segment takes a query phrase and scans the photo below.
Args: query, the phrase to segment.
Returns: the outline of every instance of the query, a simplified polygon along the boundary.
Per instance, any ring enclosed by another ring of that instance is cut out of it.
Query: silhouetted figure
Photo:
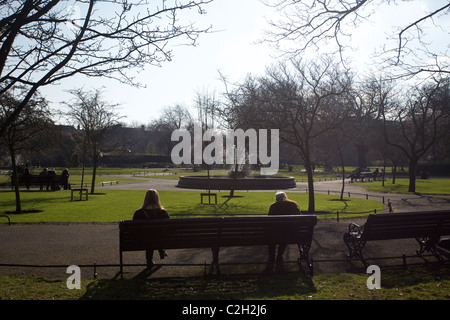
[[[300,215],[301,213],[300,207],[298,203],[292,200],[289,200],[284,192],[278,192],[276,195],[276,201],[270,206],[268,215]],[[275,253],[276,249],[275,245],[269,245],[268,248],[269,257],[268,262],[269,266],[276,262],[279,266],[283,261],[283,255],[285,251],[287,244],[283,243],[278,244],[278,250],[277,255],[275,261]]]
[[[28,191],[30,189],[31,175],[30,171],[28,167],[29,166],[26,166],[23,174],[23,178],[25,183],[25,185]]]
[[[63,178],[63,186],[64,190],[68,190],[69,188],[68,180],[69,178],[69,172],[67,168],[66,168],[62,171],[61,175]]]
[[[43,186],[46,181],[47,183],[48,177],[48,170],[46,167],[44,170],[43,168],[43,172],[42,170],[39,175],[40,177],[40,190],[43,190]],[[47,188],[48,190],[48,187]]]
[[[47,185],[46,190],[50,190],[48,189],[51,188],[51,190],[55,190],[55,185],[54,181],[56,176],[56,172],[55,169],[50,169],[52,170],[48,170],[48,176],[47,174],[48,180],[48,181]]]
[[[153,189],[149,189],[146,194],[142,208],[135,211],[133,218],[133,220],[142,220],[161,219],[170,218],[168,213],[162,206],[160,202],[159,195],[157,191]],[[150,268],[154,265],[153,256],[153,250],[147,250],[146,255],[147,267]],[[159,249],[159,254],[161,259],[164,259],[167,255],[164,249]]]
[[[379,170],[377,167],[376,169],[373,173],[373,180],[376,181],[379,174]]]

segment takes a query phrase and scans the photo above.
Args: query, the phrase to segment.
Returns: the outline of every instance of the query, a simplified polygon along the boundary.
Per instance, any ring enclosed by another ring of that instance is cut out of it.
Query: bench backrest
[[[450,211],[447,210],[443,211],[417,212],[408,212],[389,214],[370,214],[364,227],[363,238],[367,240],[400,239],[406,238],[425,237],[434,238],[450,234]]]
[[[317,220],[316,215],[304,215],[300,216],[277,216],[243,217],[192,218],[160,219],[145,221],[135,221],[131,220],[121,221],[119,225],[120,233],[120,251],[144,250],[150,248],[178,249],[185,248],[202,248],[227,246],[260,245],[283,242],[288,243],[311,242],[313,230]]]
[[[120,233],[120,245],[122,251],[143,250],[150,248],[162,248],[166,249],[177,248],[194,248],[209,247],[210,244],[217,241],[217,231],[219,228],[221,218],[178,218],[176,219],[162,219],[134,221],[130,220],[126,221],[121,221],[119,225]]]
[[[220,246],[237,246],[245,244],[252,245],[257,245],[276,244],[281,242],[289,244],[293,244],[301,242],[311,244],[314,227],[318,221],[316,215],[291,215],[289,216],[271,216],[249,217],[224,217],[221,225],[219,243]]]
[[[28,179],[26,176],[20,175],[18,180],[20,184],[21,183],[27,182],[27,178],[29,183],[45,183],[49,182],[62,183],[68,181],[68,177],[66,176],[60,175],[48,176],[32,175],[28,176]]]

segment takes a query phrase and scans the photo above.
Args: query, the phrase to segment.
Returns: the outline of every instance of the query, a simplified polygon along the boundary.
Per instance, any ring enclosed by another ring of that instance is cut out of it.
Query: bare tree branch
[[[17,117],[39,87],[50,85],[78,74],[93,77],[108,77],[133,86],[142,86],[131,76],[130,71],[141,70],[150,65],[158,65],[172,59],[172,52],[168,44],[182,44],[194,45],[201,34],[210,31],[210,26],[198,27],[189,18],[189,11],[199,14],[204,14],[203,6],[214,0],[162,0],[158,1],[136,0],[25,0],[21,1],[0,1],[0,11],[3,15],[0,19],[0,96],[19,85],[29,88],[25,94],[18,98],[21,102],[11,116],[0,121],[0,135],[4,132],[5,128]],[[76,15],[69,8],[76,8]],[[181,16],[181,11],[187,15]]]
[[[280,0],[273,4],[266,0],[260,0],[277,11],[280,18],[269,22],[268,38],[263,40],[272,44],[286,56],[291,57],[305,54],[311,49],[321,53],[329,50],[334,54],[338,54],[343,65],[347,65],[349,56],[346,49],[357,49],[356,44],[352,43],[352,36],[356,30],[366,25],[370,17],[378,13],[381,9],[394,10],[394,6],[400,2],[394,0],[388,1],[366,0],[357,1],[337,0]],[[390,78],[397,78],[413,77],[422,74],[445,74],[450,73],[450,64],[447,53],[448,47],[448,42],[445,38],[440,40],[445,42],[441,45],[443,51],[438,51],[427,38],[426,27],[433,31],[442,30],[445,35],[446,29],[445,20],[437,21],[450,13],[450,4],[447,2],[443,4],[429,4],[439,7],[417,18],[405,25],[398,25],[394,20],[393,24],[397,29],[394,34],[387,39],[380,52],[373,55],[373,63],[378,65],[379,69],[385,71],[386,67],[390,68]],[[417,33],[412,33],[414,28]]]

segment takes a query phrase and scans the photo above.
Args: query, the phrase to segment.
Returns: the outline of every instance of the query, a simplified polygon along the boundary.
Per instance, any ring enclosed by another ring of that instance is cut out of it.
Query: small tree
[[[384,129],[385,136],[387,143],[401,150],[409,161],[409,192],[416,192],[416,174],[418,161],[438,140],[446,135],[447,131],[446,125],[450,109],[450,78],[445,78],[433,84],[428,84],[421,87],[416,87],[411,95],[410,94],[406,101],[397,103],[396,107],[390,114],[385,110],[383,111]],[[396,140],[392,139],[392,134],[396,135]]]
[[[69,118],[76,122],[84,132],[83,141],[83,169],[85,162],[85,156],[87,152],[92,157],[93,163],[93,169],[90,194],[93,194],[95,189],[96,171],[101,154],[101,146],[104,140],[115,126],[119,124],[119,120],[122,118],[116,111],[117,104],[111,104],[102,99],[102,92],[99,88],[90,92],[86,92],[81,89],[69,91],[75,96],[74,101],[68,104],[69,110],[67,114]]]

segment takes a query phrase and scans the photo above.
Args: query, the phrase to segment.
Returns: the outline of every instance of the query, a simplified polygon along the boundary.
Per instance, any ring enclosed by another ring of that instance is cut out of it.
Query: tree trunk
[[[410,158],[409,167],[409,185],[408,192],[416,192],[416,171],[418,160],[419,159],[414,158]]]
[[[343,162],[342,165],[342,187],[341,189],[340,200],[343,201],[343,197],[345,188],[345,167]]]
[[[392,184],[395,184],[396,176],[396,172],[397,166],[394,162],[393,173],[393,177]]]
[[[309,196],[308,213],[313,214],[315,213],[315,196],[314,189],[313,172],[311,164],[311,161],[308,153],[305,153],[305,168],[307,173],[308,181],[308,194]]]
[[[336,142],[336,146],[337,146],[340,159],[341,163],[342,175],[342,185],[340,197],[340,200],[343,201],[343,197],[345,186],[345,167],[344,160],[341,148],[337,136],[335,136]]]
[[[93,161],[93,169],[91,185],[91,189],[90,193],[93,194],[94,194],[95,190],[96,175],[96,171],[98,163],[98,158],[97,154],[94,154]]]
[[[15,158],[15,154],[13,149],[11,149],[10,152],[11,156],[12,170],[13,171],[12,176],[12,182],[14,186],[15,191],[16,207],[16,213],[18,214],[22,213],[21,206],[20,193],[18,179],[17,167]]]
[[[93,194],[94,194],[95,190],[96,174],[97,164],[98,160],[95,158],[94,157],[93,164],[93,169],[91,185],[91,189],[90,193]]]
[[[86,154],[86,138],[83,139],[85,139],[83,143],[83,147],[82,164],[82,173],[81,182],[80,201],[82,200],[82,196],[83,192],[82,192],[84,181],[85,168]]]
[[[230,191],[230,193],[229,198],[230,198],[234,197],[234,193],[236,186],[237,179],[238,165],[236,161],[234,172],[232,187]]]
[[[362,144],[358,144],[356,145],[357,153],[357,157],[358,167],[361,168],[366,168],[367,166],[366,155],[368,150],[366,146]]]

